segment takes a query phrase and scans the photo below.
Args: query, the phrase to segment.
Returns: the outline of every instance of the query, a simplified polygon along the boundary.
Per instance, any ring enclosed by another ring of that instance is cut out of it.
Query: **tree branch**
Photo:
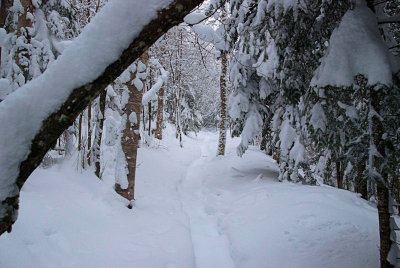
[[[398,14],[388,17],[382,18],[378,18],[378,24],[396,23],[400,23],[400,14]]]

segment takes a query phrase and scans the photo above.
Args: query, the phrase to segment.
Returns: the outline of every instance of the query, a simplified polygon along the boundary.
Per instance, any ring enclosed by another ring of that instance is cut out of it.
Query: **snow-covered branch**
[[[150,90],[145,93],[142,98],[142,104],[145,105],[149,102],[151,101],[151,100],[157,93],[166,81],[167,81],[168,77],[168,73],[163,67],[160,68],[161,76],[159,76],[156,83],[152,86]]]

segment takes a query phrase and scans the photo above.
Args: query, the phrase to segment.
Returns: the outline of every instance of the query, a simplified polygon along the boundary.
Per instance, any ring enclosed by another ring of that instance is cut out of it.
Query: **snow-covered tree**
[[[72,4],[64,0],[48,1],[15,0],[10,8],[9,8],[4,27],[7,33],[2,43],[1,76],[9,80],[10,87],[9,92],[13,91],[23,85],[28,81],[44,72],[50,63],[56,59],[62,52],[66,45],[66,41],[76,36],[80,30],[80,26],[77,22],[76,12]]]

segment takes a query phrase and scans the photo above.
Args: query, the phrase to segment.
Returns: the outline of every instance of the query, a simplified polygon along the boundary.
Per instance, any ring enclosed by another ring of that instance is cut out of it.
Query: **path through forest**
[[[203,170],[205,159],[214,156],[215,152],[210,147],[210,145],[216,148],[214,142],[210,142],[210,136],[206,136],[200,145],[201,151],[200,157],[192,162],[187,169],[186,174],[179,188],[181,199],[185,213],[189,216],[190,229],[194,252],[196,267],[202,268],[211,267],[234,267],[234,263],[230,255],[230,250],[228,242],[225,236],[219,231],[215,217],[207,213],[204,201],[206,197],[204,193],[203,178]]]
[[[49,169],[37,169],[22,190],[20,215],[12,233],[0,236],[0,267],[196,267],[377,267],[379,263],[377,213],[373,204],[361,199],[354,193],[325,186],[320,188],[276,181],[278,169],[275,162],[255,147],[250,147],[242,159],[236,156],[235,149],[239,139],[228,139],[226,156],[215,157],[218,137],[216,133],[204,132],[184,138],[184,147],[180,148],[173,132],[169,131],[162,142],[156,142],[150,147],[143,145],[139,151],[137,175],[136,201],[133,210],[126,209],[126,201],[114,192],[112,186],[114,182],[112,167],[116,164],[109,151],[104,151],[106,169],[103,181],[99,181],[90,171],[77,171],[75,162],[71,160]]]

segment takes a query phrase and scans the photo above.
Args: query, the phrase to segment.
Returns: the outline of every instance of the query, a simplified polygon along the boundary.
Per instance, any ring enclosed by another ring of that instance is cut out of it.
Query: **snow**
[[[144,85],[143,84],[143,83],[140,79],[136,77],[133,81],[132,83],[137,89],[137,90],[141,91],[142,90]]]
[[[283,9],[283,13],[285,14],[288,10],[293,9],[296,13],[297,11],[297,9],[300,8],[304,7],[306,4],[301,0],[269,0],[267,6],[265,7],[269,10],[273,8],[275,9],[275,16],[276,18],[281,15],[279,11],[281,10],[279,9]]]
[[[10,87],[9,89],[10,84],[9,80],[5,78],[1,78],[0,81],[0,101],[4,100],[9,93],[10,93]]]
[[[260,114],[256,108],[255,105],[251,105],[248,113],[246,117],[242,133],[241,134],[241,142],[238,147],[237,150],[237,155],[242,156],[247,149],[249,144],[251,143],[256,136],[260,133],[262,126],[262,118]]]
[[[313,127],[316,132],[319,129],[324,133],[326,129],[327,121],[326,116],[322,107],[320,103],[316,103],[311,110],[311,114],[310,123]]]
[[[305,163],[307,161],[306,152],[306,151],[303,145],[300,140],[300,137],[297,137],[292,149],[291,148],[289,155],[291,160],[292,158],[295,162],[295,165],[297,165],[301,163]]]
[[[398,70],[399,64],[395,62],[382,39],[378,29],[376,17],[363,1],[358,0],[355,9],[347,11],[337,29],[335,29],[330,38],[328,50],[314,76],[310,85],[323,87],[328,85],[337,86],[349,86],[353,84],[354,78],[357,74],[362,74],[366,76],[369,85],[379,84],[392,85],[392,73]]]
[[[152,86],[150,90],[144,93],[142,99],[142,103],[143,105],[147,105],[147,103],[151,101],[163,85],[163,84],[167,82],[168,76],[168,72],[166,71],[161,67],[160,69],[161,75],[157,78],[157,82]]]
[[[159,91],[163,84],[163,80],[162,77],[160,77],[156,80],[158,81],[153,85],[149,91],[145,92],[145,94],[143,94],[142,100],[142,104],[145,105],[153,99],[158,91]]]
[[[256,68],[258,75],[263,77],[266,78],[271,78],[271,80],[274,76],[275,72],[279,65],[279,58],[276,46],[274,40],[268,35],[267,34],[267,38],[272,40],[268,40],[269,45],[268,46],[266,50],[266,53],[262,52],[257,62],[252,66]],[[264,59],[265,55],[266,54],[268,58],[266,60]]]
[[[184,22],[190,25],[198,24],[199,23],[207,18],[207,17],[204,13],[198,12],[193,12],[184,17]]]
[[[279,171],[276,162],[251,145],[241,159],[235,152],[240,139],[227,139],[226,157],[216,156],[218,133],[201,132],[195,137],[183,136],[184,147],[180,148],[172,127],[168,127],[164,139],[152,147],[141,146],[139,150],[136,186],[136,199],[132,211],[126,208],[127,202],[113,191],[114,178],[112,169],[105,169],[102,182],[89,171],[75,172],[75,163],[71,160],[49,169],[37,169],[22,189],[20,217],[13,228],[13,232],[0,236],[0,267],[208,267],[379,267],[379,247],[378,220],[376,208],[354,193],[326,186],[317,187],[277,181]],[[106,163],[114,160],[113,155],[104,150]]]
[[[297,135],[296,131],[295,130],[290,124],[289,120],[285,120],[282,124],[281,126],[281,130],[279,134],[279,138],[281,142],[281,146],[280,146],[282,154],[283,155],[288,155],[296,139]]]
[[[221,37],[210,25],[202,24],[201,23],[193,26],[191,28],[199,37],[201,40],[212,44],[217,48],[215,49],[224,50],[225,48],[225,43],[224,41]]]
[[[347,116],[352,119],[354,120],[359,118],[356,108],[354,106],[348,105],[339,101],[338,102],[339,107],[345,110]]]
[[[131,112],[129,116],[129,122],[130,122],[132,126],[137,124],[138,123],[137,116],[135,112]]]
[[[0,47],[3,46],[5,39],[7,34],[5,29],[4,28],[0,28]]]
[[[73,89],[83,85],[93,80],[101,74],[109,64],[117,60],[122,52],[147,23],[157,15],[157,10],[167,6],[172,1],[168,0],[139,0],[135,1],[117,0],[111,0],[107,4],[77,38],[64,50],[62,55],[48,68],[44,74],[7,96],[5,100],[0,103],[0,124],[9,127],[0,129],[0,200],[4,200],[8,196],[14,195],[18,190],[14,183],[17,176],[19,164],[28,156],[31,141],[39,130],[44,119],[58,108],[67,98]],[[19,1],[14,1],[13,9],[18,8]],[[4,212],[0,211],[0,218]]]

